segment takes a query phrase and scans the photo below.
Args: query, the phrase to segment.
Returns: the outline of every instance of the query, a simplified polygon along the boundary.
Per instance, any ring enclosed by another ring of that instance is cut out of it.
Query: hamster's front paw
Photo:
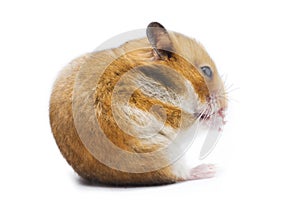
[[[193,180],[209,178],[215,177],[214,176],[216,172],[216,168],[215,165],[211,164],[203,164],[198,166],[197,166],[191,169],[190,174],[188,178],[188,180]]]

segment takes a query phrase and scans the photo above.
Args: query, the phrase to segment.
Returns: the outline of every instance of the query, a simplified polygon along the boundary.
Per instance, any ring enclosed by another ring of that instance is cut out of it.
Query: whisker
[[[226,74],[224,74],[224,78],[222,78],[224,84],[227,83],[228,75]]]
[[[196,117],[199,119],[200,119],[206,114],[207,110],[207,103],[206,103],[202,105],[201,104],[200,110],[200,114]]]
[[[221,95],[223,96],[218,96],[218,98],[221,98],[227,100],[228,102],[235,101],[237,104],[239,101],[235,99],[230,96],[225,96]]]
[[[225,90],[227,91],[239,89],[238,87],[234,88],[233,87],[234,85],[232,83],[231,85],[226,87]]]

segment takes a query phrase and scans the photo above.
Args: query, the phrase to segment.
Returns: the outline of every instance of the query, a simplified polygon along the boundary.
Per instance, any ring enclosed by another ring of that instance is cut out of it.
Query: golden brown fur
[[[50,119],[52,131],[57,144],[64,157],[79,175],[89,180],[93,180],[108,184],[119,185],[148,185],[170,183],[182,180],[184,179],[173,173],[171,166],[167,166],[161,169],[155,171],[142,173],[130,173],[111,168],[100,162],[91,152],[82,141],[82,137],[94,148],[96,152],[99,145],[103,145],[100,138],[96,133],[95,127],[100,126],[106,136],[113,144],[126,151],[139,153],[152,152],[163,147],[161,144],[155,144],[147,145],[142,141],[124,132],[115,122],[111,107],[111,103],[113,90],[122,75],[138,66],[163,66],[170,67],[185,78],[189,80],[193,86],[202,103],[207,101],[207,97],[210,91],[218,91],[222,85],[213,62],[200,44],[182,35],[175,33],[169,33],[175,53],[172,57],[165,59],[155,59],[155,53],[148,41],[147,38],[131,41],[117,48],[88,54],[76,59],[65,68],[61,72],[54,85],[50,103]],[[183,123],[187,128],[195,119],[190,113],[186,113],[171,103],[163,102],[147,96],[137,89],[130,99],[130,104],[135,107],[146,112],[154,105],[161,105],[166,112],[166,125],[176,129]],[[214,79],[208,83],[194,66],[202,66],[209,65],[216,75]],[[80,111],[82,123],[82,129],[86,134],[83,136],[78,134],[78,129],[74,123],[74,105],[80,105]],[[74,85],[79,75],[80,80],[85,80],[82,86],[74,96]],[[155,160],[139,164],[143,166],[151,165],[158,160],[168,163],[167,158],[160,157]],[[123,160],[120,156],[118,165],[135,166],[137,164],[127,160]],[[109,159],[110,155],[118,158],[118,155],[111,155],[111,151],[103,146],[102,152],[107,152],[100,156]],[[89,107],[88,103],[83,101],[85,95],[93,100],[93,108]],[[93,121],[91,117],[84,113],[95,113],[97,121]],[[226,100],[220,100],[220,107],[226,107]],[[100,81],[98,76],[92,74],[102,74]],[[97,85],[93,85],[97,79]],[[175,88],[180,92],[181,88]],[[129,89],[124,86],[124,90]],[[87,127],[85,122],[89,122]],[[76,94],[80,94],[78,98]],[[92,92],[90,88],[94,89]]]

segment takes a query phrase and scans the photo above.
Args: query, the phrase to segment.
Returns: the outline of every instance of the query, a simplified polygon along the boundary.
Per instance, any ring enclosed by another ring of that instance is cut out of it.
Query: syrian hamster
[[[86,54],[74,60],[61,71],[54,85],[50,101],[50,124],[56,142],[63,156],[78,174],[85,179],[111,185],[152,185],[172,183],[180,181],[208,178],[214,176],[215,170],[214,165],[206,165],[190,166],[185,163],[184,156],[195,135],[200,134],[195,126],[201,126],[214,119],[219,119],[214,124],[214,129],[219,131],[224,122],[225,111],[227,107],[224,86],[214,63],[202,45],[195,40],[176,32],[168,31],[158,22],[153,22],[148,25],[145,38],[131,40],[118,47]]]

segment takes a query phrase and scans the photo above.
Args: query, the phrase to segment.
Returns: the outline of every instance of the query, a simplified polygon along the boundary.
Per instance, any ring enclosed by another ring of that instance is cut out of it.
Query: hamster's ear
[[[148,25],[146,33],[147,35],[147,37],[153,49],[153,51],[155,59],[163,59],[166,57],[170,58],[172,55],[172,50],[173,48],[171,40],[169,35],[167,31],[160,23],[156,22],[153,22]]]

